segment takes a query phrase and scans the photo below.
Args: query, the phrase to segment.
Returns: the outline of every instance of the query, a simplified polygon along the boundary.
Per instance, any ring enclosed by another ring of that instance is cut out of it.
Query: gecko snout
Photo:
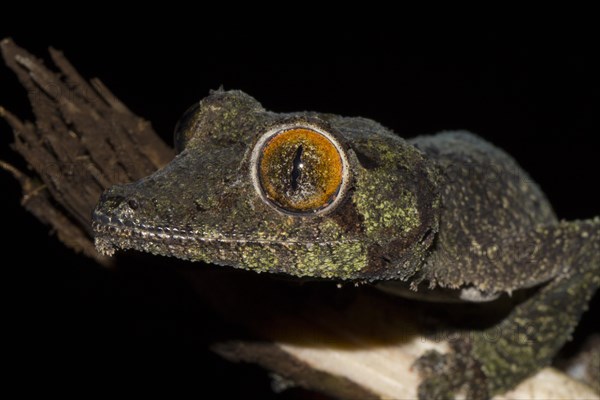
[[[93,221],[103,224],[114,223],[120,223],[132,217],[140,207],[140,200],[133,194],[129,192],[125,186],[113,186],[102,194],[98,204],[93,213]]]

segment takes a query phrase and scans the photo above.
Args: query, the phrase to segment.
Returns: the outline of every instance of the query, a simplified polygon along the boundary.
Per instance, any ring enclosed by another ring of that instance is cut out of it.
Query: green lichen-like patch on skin
[[[338,224],[331,220],[325,220],[319,225],[321,233],[326,237],[328,237],[332,240],[345,241],[349,239],[343,232]]]
[[[297,262],[293,268],[289,270],[289,274],[300,276],[314,276],[317,271],[319,275],[325,278],[333,278],[345,280],[350,279],[356,279],[359,275],[360,270],[366,267],[368,263],[367,254],[363,244],[358,242],[342,242],[330,248],[317,244],[315,244],[304,250],[297,250]]]
[[[275,250],[270,246],[250,246],[246,246],[240,250],[240,264],[243,268],[259,272],[267,272],[275,265],[280,264]]]
[[[361,270],[368,265],[368,258],[365,244],[345,236],[338,225],[332,221],[325,221],[320,227],[320,232],[325,242],[321,243],[317,240],[313,243],[294,243],[294,241],[283,238],[268,245],[250,244],[240,247],[240,258],[239,267],[259,272],[273,272],[274,268],[281,272],[300,277],[312,277],[348,279],[356,279],[360,274]]]
[[[274,267],[287,274],[300,277],[311,277],[318,276],[324,278],[334,278],[344,280],[357,278],[360,274],[360,270],[366,267],[368,263],[367,251],[361,242],[339,242],[331,245],[279,244],[275,243],[267,245],[255,244],[234,245],[227,251],[194,251],[190,254],[192,258],[204,260],[210,262],[223,263],[256,272],[273,272]],[[228,259],[231,251],[239,254],[236,261]],[[293,252],[294,256],[290,258],[287,253]]]
[[[375,171],[368,175],[364,174],[358,174],[356,185],[358,189],[356,194],[353,198],[359,212],[364,216],[366,231],[369,236],[376,237],[386,231],[407,232],[418,227],[420,222],[415,198],[412,193],[397,189],[398,179],[385,171]],[[391,199],[386,195],[391,192],[396,192],[397,196]]]

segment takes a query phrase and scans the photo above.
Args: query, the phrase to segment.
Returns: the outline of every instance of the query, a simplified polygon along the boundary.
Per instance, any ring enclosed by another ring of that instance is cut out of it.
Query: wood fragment
[[[43,62],[18,46],[10,38],[0,41],[0,49],[6,64],[15,74],[26,90],[35,116],[35,123],[24,122],[4,108],[0,107],[0,115],[13,129],[15,140],[14,147],[30,165],[39,184],[5,164],[0,165],[18,178],[23,190],[23,205],[44,223],[49,224],[61,241],[71,248],[95,259],[103,265],[110,264],[110,259],[99,255],[95,250],[91,237],[90,215],[102,191],[114,184],[138,179],[151,173],[169,161],[173,156],[173,150],[163,143],[152,129],[149,123],[132,113],[103,85],[95,84],[99,91],[86,82],[59,51],[51,50],[51,56],[60,71],[55,72],[45,66]]]

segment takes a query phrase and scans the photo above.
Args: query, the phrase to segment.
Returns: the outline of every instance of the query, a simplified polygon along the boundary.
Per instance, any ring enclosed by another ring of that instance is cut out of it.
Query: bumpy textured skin
[[[549,362],[570,335],[600,281],[600,219],[559,222],[542,192],[509,155],[478,137],[465,132],[450,132],[406,141],[372,120],[316,113],[277,114],[264,110],[256,100],[239,91],[216,91],[196,105],[181,121],[175,144],[181,152],[167,167],[133,184],[113,187],[103,195],[93,215],[97,249],[108,254],[126,248],[191,260],[296,276],[365,282],[399,281],[426,296],[430,289],[469,290],[491,300],[499,294],[543,284],[536,294],[517,306],[498,326],[453,342],[454,350],[451,354],[427,353],[417,364],[424,378],[419,390],[421,398],[449,398],[463,390],[469,398],[482,399],[508,389]],[[278,126],[292,123],[315,126],[334,135],[343,144],[350,165],[350,187],[342,204],[326,215],[300,216],[282,214],[261,199],[250,178],[252,148],[262,134]]]

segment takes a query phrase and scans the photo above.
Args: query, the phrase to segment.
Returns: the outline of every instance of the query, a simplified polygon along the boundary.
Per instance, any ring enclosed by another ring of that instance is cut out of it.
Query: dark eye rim
[[[303,217],[320,216],[328,214],[335,210],[344,200],[348,191],[350,180],[350,170],[348,158],[345,148],[335,134],[319,126],[312,124],[311,123],[293,123],[278,125],[268,130],[261,136],[260,136],[253,149],[250,162],[251,178],[253,185],[261,200],[282,214]],[[342,163],[342,176],[341,183],[333,200],[329,203],[320,208],[310,211],[296,212],[285,209],[269,199],[262,186],[259,169],[263,148],[270,140],[277,135],[295,129],[305,129],[314,131],[322,135],[332,143],[338,152]]]

